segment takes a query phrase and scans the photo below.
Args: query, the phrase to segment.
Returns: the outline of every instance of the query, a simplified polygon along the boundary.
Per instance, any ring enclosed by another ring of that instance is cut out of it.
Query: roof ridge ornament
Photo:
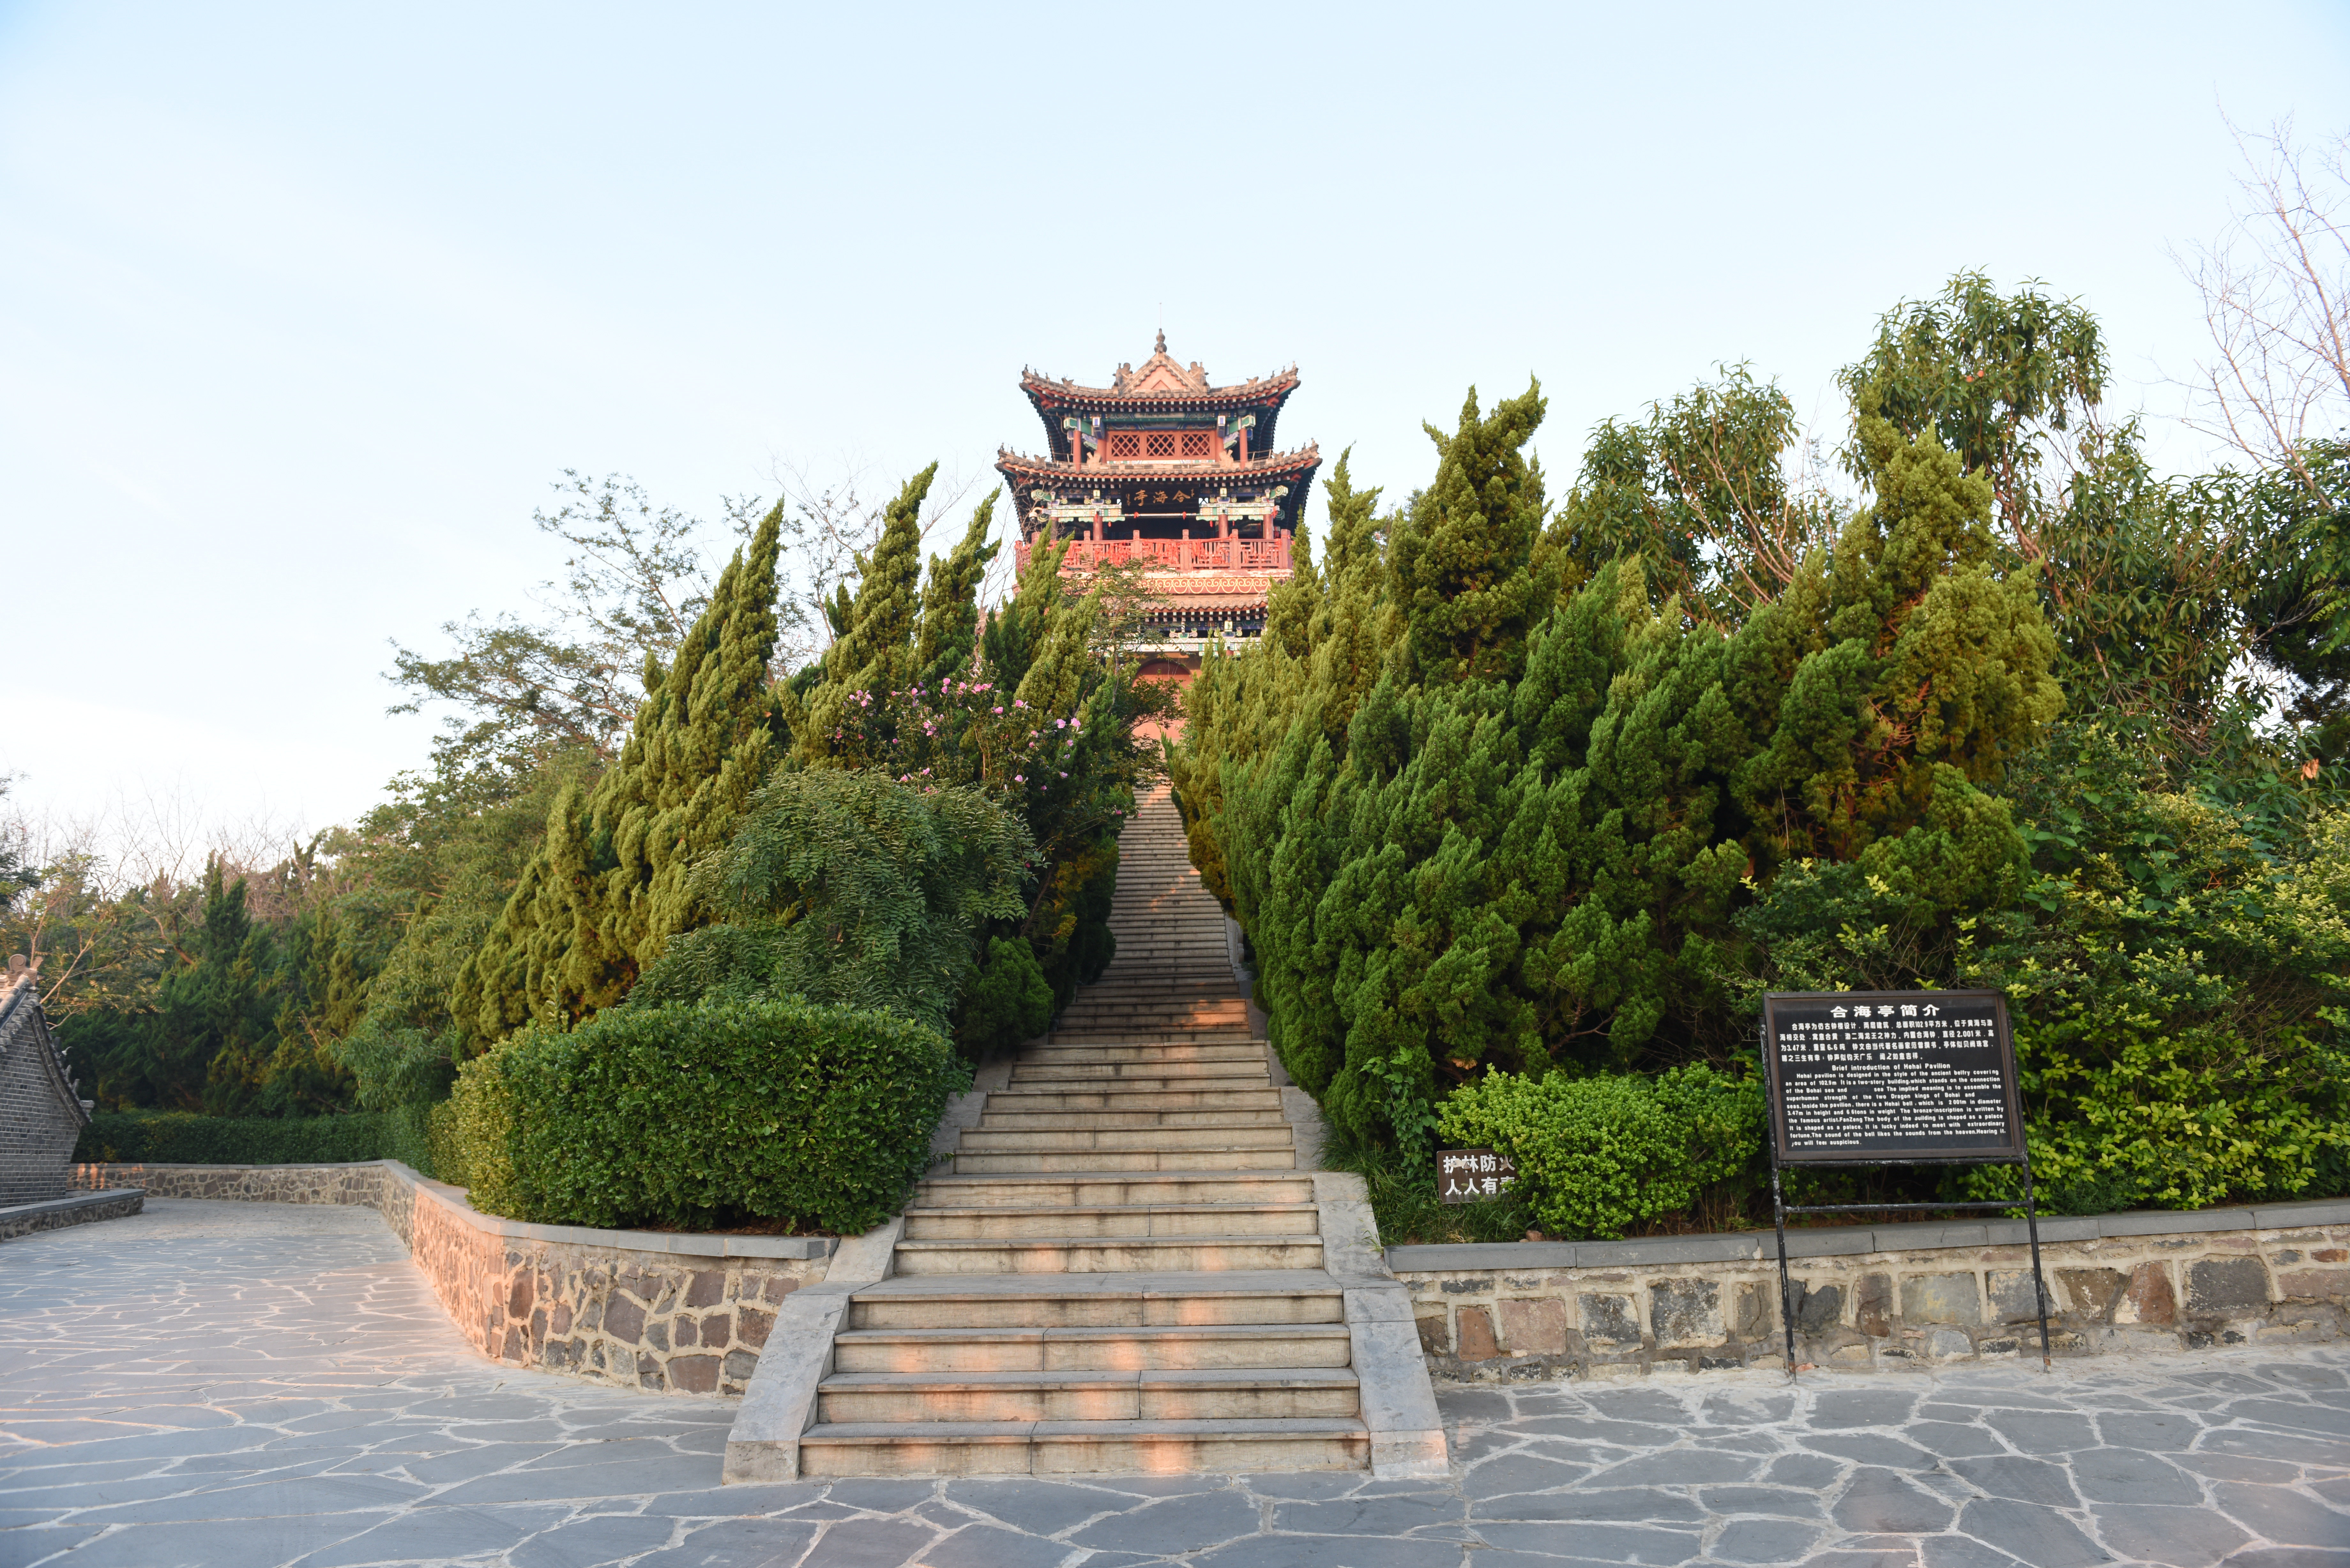
[[[1157,330],[1155,352],[1159,354],[1165,354],[1167,350],[1163,327]]]

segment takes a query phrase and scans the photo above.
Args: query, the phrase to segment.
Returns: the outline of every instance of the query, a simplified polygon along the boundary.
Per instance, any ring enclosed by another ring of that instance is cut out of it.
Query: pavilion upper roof
[[[1159,333],[1154,351],[1139,369],[1121,362],[1109,387],[1091,387],[1024,369],[1021,386],[1051,429],[1058,426],[1051,416],[1055,411],[1151,412],[1257,410],[1272,414],[1299,384],[1295,365],[1268,377],[1221,387],[1211,385],[1202,366],[1197,360],[1185,367],[1167,352],[1163,330]]]

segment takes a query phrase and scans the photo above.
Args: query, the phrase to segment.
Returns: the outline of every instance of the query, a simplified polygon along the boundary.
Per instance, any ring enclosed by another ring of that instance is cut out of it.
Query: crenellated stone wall
[[[1773,1235],[1751,1232],[1613,1242],[1395,1247],[1386,1256],[1411,1293],[1422,1346],[1436,1375],[1468,1380],[1628,1377],[1784,1364],[1781,1290]],[[2350,1201],[2043,1220],[2040,1225],[2053,1352],[2063,1356],[2168,1351],[2249,1343],[2327,1342],[2350,1334]],[[2021,1220],[1802,1230],[1788,1234],[1798,1363],[1860,1371],[2038,1354],[2030,1253]]]
[[[799,1287],[825,1277],[833,1239],[620,1231],[528,1224],[478,1213],[460,1189],[426,1179],[398,1161],[346,1165],[261,1167],[106,1165],[78,1167],[74,1183],[83,1189],[140,1187],[150,1198],[365,1205],[377,1209],[403,1242],[457,1327],[489,1359],[631,1387],[699,1394],[740,1395],[757,1366],[779,1303]]]

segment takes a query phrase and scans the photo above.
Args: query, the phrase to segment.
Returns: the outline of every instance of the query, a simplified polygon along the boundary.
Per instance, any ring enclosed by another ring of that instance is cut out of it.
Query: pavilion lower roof
[[[1271,589],[1289,578],[1286,572],[1277,575],[1147,574],[1142,580],[1145,587],[1163,601],[1148,607],[1145,615],[1153,618],[1207,610],[1243,610],[1265,608]]]
[[[1319,464],[1318,445],[1311,445],[1295,452],[1272,454],[1243,463],[1220,465],[1198,462],[1127,462],[1078,465],[1000,449],[996,470],[1016,484],[1023,479],[1045,481],[1058,486],[1079,484],[1112,488],[1124,480],[1157,483],[1178,478],[1222,484],[1251,484],[1311,473]]]

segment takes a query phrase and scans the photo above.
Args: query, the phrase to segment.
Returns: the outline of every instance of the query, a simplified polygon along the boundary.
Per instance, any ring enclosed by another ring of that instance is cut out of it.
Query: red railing
[[[1287,571],[1291,566],[1290,540],[1284,537],[1267,541],[1240,538],[1180,540],[1072,540],[1061,566],[1064,571],[1084,571],[1097,562],[1112,564],[1139,561],[1157,570]],[[1015,546],[1016,568],[1024,573],[1031,556],[1032,545],[1023,541]]]

